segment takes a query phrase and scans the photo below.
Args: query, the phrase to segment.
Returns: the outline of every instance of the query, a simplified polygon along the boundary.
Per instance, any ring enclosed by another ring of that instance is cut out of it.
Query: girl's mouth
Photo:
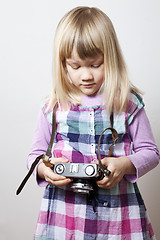
[[[90,84],[83,84],[83,87],[88,88],[92,87],[94,84],[94,83]]]

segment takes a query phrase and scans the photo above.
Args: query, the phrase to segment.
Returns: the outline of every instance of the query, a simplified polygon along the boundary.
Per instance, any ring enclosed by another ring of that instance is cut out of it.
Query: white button
[[[93,136],[94,132],[94,129],[91,128],[90,131],[90,132]]]
[[[95,152],[95,144],[93,142],[91,145],[91,153],[94,154]]]

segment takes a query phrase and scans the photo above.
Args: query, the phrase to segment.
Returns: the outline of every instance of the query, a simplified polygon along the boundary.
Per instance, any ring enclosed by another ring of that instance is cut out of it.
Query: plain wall
[[[159,123],[160,115],[159,97],[160,81],[160,62],[159,58],[160,54],[160,0],[93,0],[79,1],[69,0],[65,1],[43,0],[29,0],[25,1],[17,0],[7,0],[0,3],[0,96],[1,113],[0,123],[0,154],[1,158],[0,175],[0,240],[28,240],[32,238],[44,189],[40,188],[36,185],[33,176],[29,181],[22,193],[18,197],[15,194],[16,189],[27,172],[26,165],[26,160],[31,144],[33,133],[41,103],[50,90],[52,85],[52,48],[55,29],[59,20],[68,10],[79,5],[95,6],[103,10],[111,19],[115,27],[122,50],[128,66],[131,80],[137,87],[144,91],[144,101],[146,105],[146,111],[150,121],[155,139],[158,146],[160,149],[160,127]],[[158,167],[139,179],[138,183],[146,204],[152,224],[158,239],[160,239],[160,183],[159,179],[160,169],[160,165]]]

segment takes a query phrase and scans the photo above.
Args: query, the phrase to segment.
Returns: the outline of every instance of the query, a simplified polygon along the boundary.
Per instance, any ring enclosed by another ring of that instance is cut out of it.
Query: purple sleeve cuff
[[[131,182],[136,182],[137,179],[145,174],[149,171],[156,167],[158,165],[160,156],[159,157],[159,152],[155,143],[150,124],[146,115],[144,108],[139,111],[139,112],[136,116],[133,121],[129,126],[129,132],[131,139],[133,143],[133,149],[134,153],[128,156],[128,157],[136,168],[136,175],[126,175],[126,179]]]

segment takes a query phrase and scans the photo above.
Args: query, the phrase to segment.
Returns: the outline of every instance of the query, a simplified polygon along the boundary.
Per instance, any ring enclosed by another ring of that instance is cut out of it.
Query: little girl
[[[41,161],[37,166],[35,172],[36,180],[40,186],[46,186],[34,237],[35,240],[103,240],[143,240],[156,239],[146,213],[146,208],[136,183],[137,179],[155,167],[159,161],[159,155],[144,108],[144,104],[137,88],[129,82],[125,63],[120,48],[114,28],[109,18],[99,8],[77,7],[66,14],[59,23],[56,31],[54,45],[54,86],[50,97],[43,106],[38,119],[28,163],[29,168],[37,156],[46,152],[50,140],[52,128],[52,114],[54,105],[58,103],[56,114],[56,133],[52,150],[51,163],[63,162],[82,163],[98,163],[98,141],[103,130],[110,127],[110,116],[113,115],[113,127],[118,133],[118,140],[112,149],[112,156],[108,157],[109,147],[112,143],[112,135],[111,131],[106,131],[101,138],[100,151],[102,163],[110,171],[110,175],[96,181],[93,192],[89,194],[74,193],[69,187],[73,180],[55,173]]]

